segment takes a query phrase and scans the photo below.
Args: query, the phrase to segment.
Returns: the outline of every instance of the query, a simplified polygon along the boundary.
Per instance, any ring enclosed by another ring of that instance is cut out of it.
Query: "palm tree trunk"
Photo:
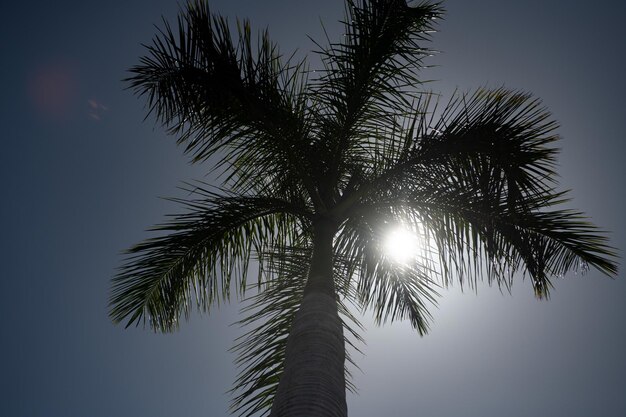
[[[314,245],[310,271],[301,306],[294,319],[287,344],[284,368],[269,417],[347,417],[347,412],[344,368],[345,358],[345,348],[342,323],[338,315],[337,302],[333,278],[332,241],[337,226],[332,221],[318,221],[315,226]]]

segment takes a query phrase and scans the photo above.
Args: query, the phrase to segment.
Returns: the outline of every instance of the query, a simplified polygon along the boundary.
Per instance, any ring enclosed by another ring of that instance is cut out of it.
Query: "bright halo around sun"
[[[390,231],[387,235],[384,242],[384,248],[386,255],[396,262],[402,264],[409,264],[417,255],[420,247],[418,235],[409,229],[400,226]]]

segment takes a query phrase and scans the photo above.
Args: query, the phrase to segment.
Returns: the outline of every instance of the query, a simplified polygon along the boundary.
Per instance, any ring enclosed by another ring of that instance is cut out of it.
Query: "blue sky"
[[[2,321],[1,415],[18,417],[107,416],[228,416],[228,391],[236,373],[228,348],[241,330],[230,324],[237,320],[237,303],[222,306],[209,316],[195,316],[176,333],[165,335],[114,326],[107,317],[109,283],[122,259],[120,251],[148,236],[144,230],[178,209],[158,196],[182,196],[177,188],[183,180],[204,179],[207,167],[190,166],[174,142],[150,119],[144,122],[144,103],[132,95],[121,81],[143,52],[141,43],[149,43],[162,16],[173,20],[179,7],[171,0],[135,0],[123,2],[58,1],[5,2],[0,5],[3,94],[0,98],[3,128],[0,173],[4,190],[0,206],[3,236],[0,316]],[[529,282],[516,281],[511,295],[481,284],[476,294],[456,287],[444,292],[429,335],[421,338],[404,322],[376,329],[366,313],[365,356],[356,356],[362,370],[354,379],[361,393],[349,397],[349,414],[355,416],[490,416],[615,417],[626,415],[626,325],[626,283],[622,275],[613,281],[593,271],[584,276],[572,274],[559,281],[549,303],[534,300]],[[561,187],[573,189],[571,207],[585,211],[599,227],[609,230],[613,246],[626,248],[625,141],[623,131],[626,98],[625,66],[626,6],[615,0],[598,5],[554,0],[530,1],[450,0],[431,47],[442,51],[427,62],[435,67],[424,72],[431,89],[449,95],[452,91],[505,86],[531,92],[541,98],[561,124]],[[249,17],[258,28],[267,27],[286,54],[297,48],[304,55],[314,46],[306,35],[321,39],[320,17],[332,35],[344,9],[338,0],[308,1],[288,0],[213,0],[213,9],[229,16]]]

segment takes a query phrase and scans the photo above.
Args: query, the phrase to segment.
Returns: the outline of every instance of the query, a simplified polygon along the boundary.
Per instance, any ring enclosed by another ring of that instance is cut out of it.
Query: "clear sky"
[[[186,180],[202,179],[208,167],[190,167],[180,149],[150,119],[143,123],[144,103],[133,96],[121,81],[152,37],[161,15],[173,20],[179,8],[173,0],[100,1],[3,1],[0,6],[0,46],[2,66],[0,178],[2,182],[0,312],[1,321],[0,416],[15,417],[227,416],[230,387],[236,372],[228,349],[241,330],[231,325],[237,318],[237,304],[223,306],[208,317],[195,317],[177,333],[165,335],[113,326],[107,316],[109,282],[121,260],[120,251],[148,236],[144,230],[178,209],[158,196],[182,196],[176,187]],[[453,288],[443,294],[430,335],[421,338],[403,323],[376,329],[367,314],[362,320],[369,327],[355,380],[361,393],[348,396],[351,416],[501,417],[549,416],[553,417],[626,416],[626,279],[610,280],[593,271],[584,276],[571,274],[558,282],[550,302],[535,301],[529,282],[517,281],[510,296],[481,284],[477,294]],[[626,7],[622,1],[589,2],[489,0],[450,0],[431,47],[443,52],[427,61],[436,67],[426,72],[430,89],[448,94],[456,88],[466,92],[481,86],[508,87],[529,91],[542,98],[562,125],[561,185],[573,189],[571,207],[584,210],[598,226],[611,231],[612,245],[626,249],[625,143],[626,97],[625,65]],[[306,34],[321,40],[320,17],[331,34],[339,32],[335,22],[342,17],[343,7],[338,0],[215,0],[212,8],[229,16],[249,17],[258,28],[267,26],[285,54],[297,48],[303,55],[314,47]]]

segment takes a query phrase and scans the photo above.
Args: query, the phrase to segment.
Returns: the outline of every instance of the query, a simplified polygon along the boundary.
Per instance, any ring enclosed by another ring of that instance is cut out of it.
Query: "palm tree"
[[[593,267],[610,276],[616,274],[615,254],[604,236],[577,211],[554,207],[568,200],[555,184],[556,123],[539,101],[526,93],[501,89],[454,95],[447,103],[420,89],[419,69],[430,52],[425,45],[443,8],[433,2],[409,6],[402,0],[345,0],[344,36],[338,42],[318,45],[323,68],[312,72],[305,61],[284,60],[265,31],[253,40],[249,21],[238,22],[235,38],[226,19],[211,12],[205,2],[191,1],[181,13],[176,30],[166,23],[128,80],[136,94],[147,97],[148,109],[178,141],[195,162],[206,163],[224,179],[219,187],[199,182],[187,186],[193,197],[178,201],[187,208],[156,229],[160,234],[131,248],[127,259],[113,282],[110,315],[115,322],[146,325],[158,331],[171,332],[195,307],[205,312],[235,291],[240,298],[253,291],[241,323],[252,327],[236,344],[241,372],[234,386],[233,411],[246,415],[269,412],[271,416],[347,416],[345,391],[350,385],[345,346],[358,340],[359,325],[350,312],[350,306],[372,311],[378,323],[406,318],[421,335],[429,329],[429,304],[434,303],[438,288],[456,281],[474,283],[481,277],[509,289],[514,276],[528,276],[537,297],[548,297],[552,277]],[[421,249],[406,262],[399,262],[383,250],[386,233],[399,225],[421,235]]]

